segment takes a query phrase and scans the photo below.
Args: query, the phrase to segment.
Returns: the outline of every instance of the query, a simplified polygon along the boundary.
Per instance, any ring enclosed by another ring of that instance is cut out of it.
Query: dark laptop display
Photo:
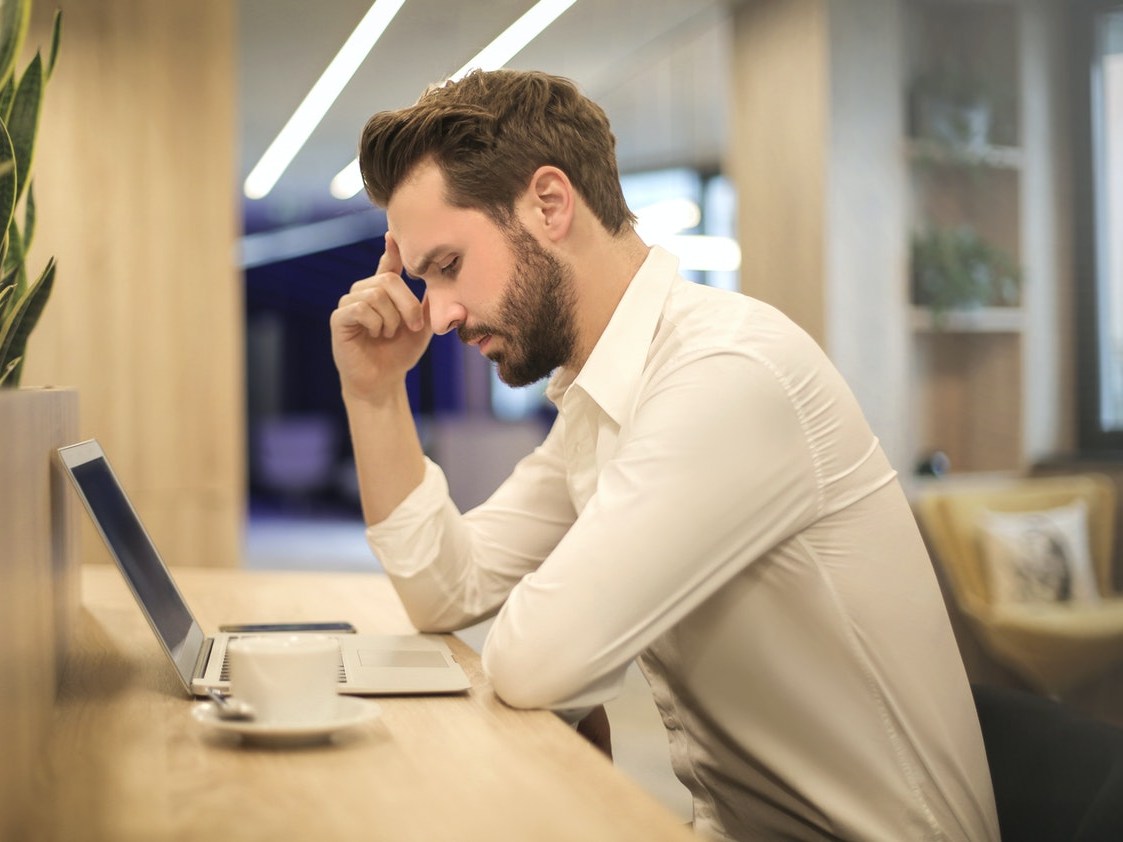
[[[184,644],[194,621],[185,603],[156,553],[153,545],[105,459],[97,458],[73,468],[72,473],[109,545],[113,550],[128,581],[144,606],[150,607],[151,620],[170,651],[176,651]]]

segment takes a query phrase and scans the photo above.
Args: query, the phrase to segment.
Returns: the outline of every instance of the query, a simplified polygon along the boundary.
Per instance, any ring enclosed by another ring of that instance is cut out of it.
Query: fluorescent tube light
[[[450,77],[450,81],[457,81],[473,69],[492,70],[501,68],[532,41],[555,20],[576,2],[576,0],[539,0],[539,1],[454,74]]]
[[[492,70],[501,68],[540,34],[563,13],[574,4],[577,0],[540,0],[450,77],[448,81],[457,81],[473,69]],[[331,189],[332,196],[343,200],[350,199],[363,188],[357,158],[332,178]]]
[[[350,199],[363,189],[362,177],[357,157],[335,176],[330,183],[330,192],[336,198],[342,200]]]
[[[244,183],[244,193],[249,199],[261,199],[269,193],[371,50],[403,5],[406,0],[376,0],[324,72],[248,176]]]

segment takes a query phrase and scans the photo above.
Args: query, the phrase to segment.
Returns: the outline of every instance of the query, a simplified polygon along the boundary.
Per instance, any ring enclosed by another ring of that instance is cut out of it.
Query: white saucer
[[[195,705],[191,715],[207,730],[216,733],[227,733],[241,736],[244,741],[272,745],[297,745],[326,741],[334,734],[348,728],[375,720],[381,715],[381,708],[373,701],[342,695],[337,698],[336,711],[331,718],[316,723],[296,724],[274,723],[249,720],[229,720],[219,718],[213,702],[203,702]]]

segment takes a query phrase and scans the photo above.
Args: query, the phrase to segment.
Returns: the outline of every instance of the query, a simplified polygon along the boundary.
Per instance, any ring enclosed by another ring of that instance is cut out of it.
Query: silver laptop
[[[62,464],[188,693],[204,696],[208,689],[229,689],[225,658],[227,643],[237,635],[229,632],[206,636],[187,605],[96,439],[59,448],[58,453]],[[427,694],[455,693],[467,690],[471,684],[442,639],[424,635],[337,634],[341,652],[339,692],[358,695]]]

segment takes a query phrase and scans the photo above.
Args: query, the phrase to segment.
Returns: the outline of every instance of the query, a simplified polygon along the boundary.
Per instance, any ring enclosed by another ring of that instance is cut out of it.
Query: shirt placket
[[[568,474],[567,478],[570,495],[576,511],[580,513],[591,498],[596,489],[596,454],[595,450],[596,434],[595,422],[589,409],[589,399],[582,394],[567,396],[567,403],[571,403],[574,410],[566,420],[566,438],[565,445]]]

